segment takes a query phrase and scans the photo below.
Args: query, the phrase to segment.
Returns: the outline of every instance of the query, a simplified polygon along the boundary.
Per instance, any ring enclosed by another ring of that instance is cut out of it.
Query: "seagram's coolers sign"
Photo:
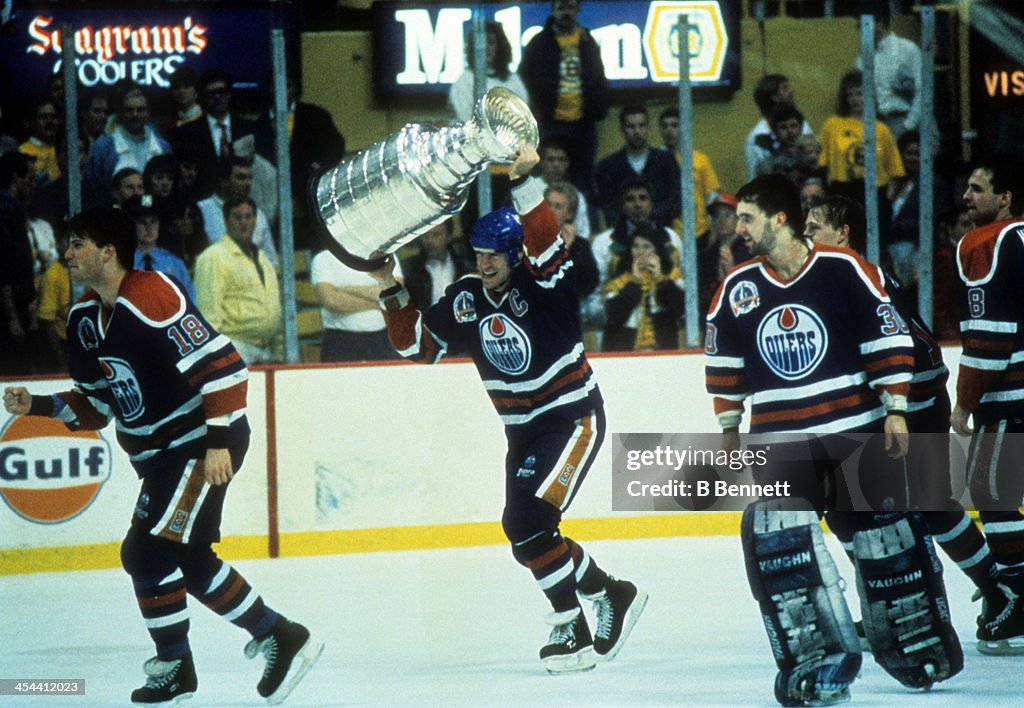
[[[689,27],[686,49],[695,92],[713,89],[732,91],[739,89],[739,3],[716,0],[658,0],[642,3],[619,0],[582,3],[578,21],[589,29],[599,45],[610,89],[647,89],[679,81],[679,17],[685,13]],[[465,36],[472,28],[473,4],[411,2],[375,2],[375,65],[377,89],[386,97],[443,94],[465,69]],[[512,47],[512,70],[518,66],[524,48],[550,17],[551,2],[480,3],[483,16],[500,24]]]
[[[37,523],[50,524],[66,521],[83,512],[98,496],[111,471],[111,446],[101,435],[94,431],[71,432],[58,420],[33,416],[11,418],[0,434],[0,496],[11,510],[24,519]]]
[[[47,76],[62,70],[62,44],[64,28],[68,24],[73,31],[77,73],[80,83],[87,87],[110,87],[125,78],[155,88],[169,87],[169,77],[178,66],[186,63],[200,72],[213,66],[227,69],[239,87],[267,86],[271,68],[270,32],[274,21],[268,4],[202,3],[167,3],[162,7],[116,7],[90,3],[17,7],[0,43],[0,60],[10,73],[13,94],[17,96],[36,96],[41,91]],[[283,8],[283,26],[288,33],[293,30],[290,8]]]

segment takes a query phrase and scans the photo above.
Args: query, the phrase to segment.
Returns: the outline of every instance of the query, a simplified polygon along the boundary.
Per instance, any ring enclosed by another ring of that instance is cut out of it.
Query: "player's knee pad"
[[[816,512],[801,499],[759,501],[749,506],[743,514],[741,533],[748,578],[754,597],[759,603],[762,617],[779,671],[775,686],[776,698],[784,705],[827,705],[847,699],[850,685],[858,673],[862,660],[856,631],[841,588],[839,573],[826,547]]]
[[[504,532],[511,545],[513,556],[520,564],[524,565],[556,547],[562,541],[558,529],[558,514],[556,509],[542,500],[533,497],[514,504],[510,502],[503,511],[502,524]]]
[[[891,675],[904,685],[913,688],[926,688],[959,672],[963,667],[963,653],[951,621],[941,565],[920,512],[902,512],[876,517],[876,527],[859,530],[854,535],[854,551],[857,567],[857,588],[861,600],[864,631],[876,661]]]
[[[164,577],[174,571],[177,566],[177,560],[174,552],[169,543],[163,539],[159,538],[132,524],[122,543],[120,555],[122,566],[127,573],[134,578]]]

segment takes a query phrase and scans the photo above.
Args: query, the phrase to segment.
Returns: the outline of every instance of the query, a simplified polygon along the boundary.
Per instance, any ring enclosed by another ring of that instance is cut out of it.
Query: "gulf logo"
[[[27,416],[12,418],[0,434],[0,496],[15,513],[26,520],[43,524],[62,523],[80,514],[95,500],[110,475],[111,451],[109,443],[95,431],[69,431],[61,421],[42,417]]]

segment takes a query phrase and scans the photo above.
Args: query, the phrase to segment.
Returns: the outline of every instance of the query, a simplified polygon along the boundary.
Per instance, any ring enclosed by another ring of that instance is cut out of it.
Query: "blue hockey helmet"
[[[509,266],[513,266],[520,260],[523,238],[523,231],[519,215],[512,208],[504,207],[487,214],[478,220],[470,235],[470,243],[473,249],[507,254]]]

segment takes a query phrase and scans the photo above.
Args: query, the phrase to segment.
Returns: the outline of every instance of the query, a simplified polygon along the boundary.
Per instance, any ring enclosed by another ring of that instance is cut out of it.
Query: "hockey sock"
[[[147,629],[156,646],[158,658],[162,661],[169,661],[179,659],[189,653],[188,633],[189,629],[189,619],[184,579],[180,569],[175,569],[171,574],[162,578],[133,578],[133,584],[138,603]]]
[[[185,573],[189,592],[215,613],[248,632],[255,638],[261,638],[267,635],[277,620],[277,615],[265,605],[260,595],[256,593],[240,573],[228,564],[217,558],[210,548],[206,552],[182,562]]]
[[[593,595],[603,590],[606,586],[609,576],[602,570],[598,566],[583,547],[568,537],[563,538],[570,551],[575,574],[577,592],[587,595]]]
[[[922,512],[930,533],[948,556],[974,583],[979,589],[986,590],[992,588],[996,571],[994,559],[983,535],[969,515],[961,508],[951,510]]]
[[[145,625],[156,646],[158,658],[163,661],[177,660],[189,653],[188,633],[189,627],[185,581],[170,543],[133,526],[129,531],[121,547],[122,565],[132,578],[134,590]]]
[[[578,607],[579,603],[576,594],[576,580],[575,567],[569,545],[557,530],[540,532],[526,541],[513,544],[513,554],[519,562],[528,568],[556,612],[563,612]]]
[[[1002,574],[1009,574],[1015,577],[1024,577],[1024,516],[1015,511],[999,512],[992,512],[981,511],[981,516],[986,539],[993,556]],[[1024,589],[1013,588],[1017,592]]]

